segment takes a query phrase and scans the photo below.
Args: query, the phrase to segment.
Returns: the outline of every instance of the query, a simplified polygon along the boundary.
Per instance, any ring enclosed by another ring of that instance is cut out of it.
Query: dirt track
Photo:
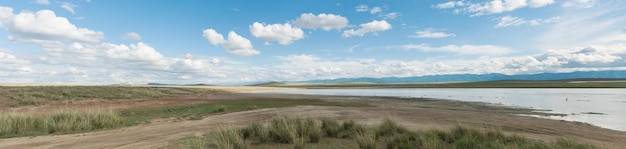
[[[414,101],[394,99],[387,99],[379,97],[336,97],[281,95],[258,95],[234,94],[228,99],[247,98],[258,96],[268,96],[286,98],[317,98],[345,102],[368,102],[376,107],[354,108],[339,107],[305,106],[273,109],[263,109],[209,116],[201,120],[173,122],[158,122],[125,128],[78,134],[0,139],[0,148],[61,148],[65,149],[74,148],[159,148],[166,147],[176,140],[193,135],[202,135],[218,128],[233,125],[244,125],[252,121],[267,121],[276,115],[315,117],[327,117],[341,119],[353,119],[360,123],[372,126],[377,124],[386,117],[390,116],[396,119],[403,125],[412,129],[448,128],[459,124],[461,125],[491,129],[500,129],[506,133],[518,134],[537,139],[548,140],[558,138],[572,138],[609,148],[618,148],[626,146],[626,133],[599,128],[583,124],[509,115],[504,113],[521,112],[513,109],[487,108],[478,104],[464,103],[453,101],[446,101],[418,100]],[[199,97],[192,101],[200,99],[217,100],[213,97]],[[220,98],[226,98],[223,94]]]

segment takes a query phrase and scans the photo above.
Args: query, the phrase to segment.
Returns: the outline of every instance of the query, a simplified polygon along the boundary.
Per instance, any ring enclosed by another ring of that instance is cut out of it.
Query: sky
[[[0,83],[99,84],[138,84],[151,83],[194,84],[199,83],[224,85],[274,81],[298,81],[320,79],[371,77],[401,77],[449,74],[526,74],[610,70],[626,70],[626,1],[620,0],[360,0],[337,1],[301,0],[296,1],[280,0],[251,1],[247,0],[216,1],[212,0],[187,0],[165,1],[141,0],[0,0]]]

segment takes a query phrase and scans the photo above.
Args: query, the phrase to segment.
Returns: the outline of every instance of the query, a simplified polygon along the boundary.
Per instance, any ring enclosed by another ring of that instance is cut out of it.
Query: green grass
[[[563,148],[574,149],[593,149],[598,147],[589,144],[579,142],[575,140],[560,139],[553,141],[534,140],[514,135],[505,135],[501,132],[492,130],[482,130],[460,126],[447,130],[410,131],[390,119],[386,119],[377,127],[360,129],[362,125],[357,124],[352,121],[345,121],[341,127],[336,121],[327,119],[322,119],[322,126],[311,127],[306,125],[312,120],[307,119],[280,117],[276,117],[270,122],[267,127],[258,123],[253,123],[244,129],[232,128],[225,132],[237,132],[242,129],[241,133],[232,133],[227,137],[222,136],[202,139],[202,140],[216,140],[212,142],[222,143],[226,142],[224,138],[228,138],[231,142],[238,142],[236,146],[231,143],[225,143],[238,148],[285,148],[282,144],[290,144],[290,147],[298,149],[303,148],[327,148],[331,146],[343,148],[347,146],[351,146],[349,142],[345,142],[343,138],[338,138],[328,135],[324,138],[319,138],[325,143],[305,142],[307,138],[305,134],[313,129],[319,131],[329,128],[338,128],[342,131],[352,130],[354,134],[352,138],[356,145],[351,147],[358,147],[364,149],[373,149],[382,144],[389,149],[410,149],[417,148],[440,149],[497,149],[504,148],[527,149],[559,149]],[[242,145],[240,141],[232,141],[237,139],[231,137],[240,137],[240,139],[248,139]],[[265,137],[272,138],[272,141],[260,141]],[[225,130],[219,130],[216,134],[223,134]],[[219,144],[213,143],[213,146],[224,146],[223,144]],[[269,132],[269,135],[259,135],[265,132]],[[193,146],[193,144],[188,144],[185,146]],[[336,141],[328,141],[329,138]],[[378,132],[381,136],[376,137]],[[208,141],[207,144],[212,144]]]
[[[183,88],[151,87],[135,87],[113,86],[36,86],[16,87],[0,86],[0,100],[4,100],[11,101],[11,105],[15,106],[32,105],[38,105],[53,101],[72,101],[88,99],[107,99],[111,100],[116,99],[127,99],[150,98],[170,97],[175,96],[197,94],[209,91],[205,89]]]
[[[122,127],[135,125],[148,122],[153,119],[164,118],[170,118],[194,120],[200,119],[207,115],[242,111],[263,108],[275,108],[306,105],[357,107],[370,106],[365,104],[351,103],[342,103],[328,102],[320,100],[315,100],[273,99],[246,99],[242,100],[234,100],[192,105],[163,107],[143,109],[134,109],[115,111],[111,110],[82,112],[78,111],[65,111],[51,114],[43,115],[12,113],[0,113],[0,137],[34,136],[36,135],[59,134],[85,132],[89,131]]]
[[[152,119],[159,118],[171,118],[190,119],[192,120],[199,119],[205,116],[212,114],[227,112],[235,112],[258,109],[269,108],[277,108],[308,105],[325,106],[358,107],[367,107],[371,105],[360,103],[347,103],[331,102],[314,99],[284,99],[276,98],[274,99],[251,99],[233,100],[191,105],[175,106],[156,108],[123,110],[119,112],[121,117],[123,117],[126,121],[133,122],[130,124],[145,122]]]
[[[50,115],[39,115],[15,113],[6,113],[0,114],[0,137],[29,136],[50,134],[71,133],[81,132],[119,127],[123,125],[123,120],[117,113],[111,110],[106,110],[104,111],[65,111],[54,113]]]

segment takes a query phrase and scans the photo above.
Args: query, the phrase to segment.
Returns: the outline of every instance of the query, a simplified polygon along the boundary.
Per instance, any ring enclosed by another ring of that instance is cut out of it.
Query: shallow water
[[[537,117],[570,121],[584,122],[601,127],[615,130],[626,131],[626,89],[425,89],[421,88],[417,89],[393,89],[320,89],[298,90],[263,91],[258,93],[275,93],[298,94],[329,95],[370,96],[391,96],[396,97],[427,98],[446,99],[466,101],[477,101],[491,103],[498,105],[511,106],[530,108],[541,110],[551,110],[550,113],[569,114],[566,116],[537,116]]]

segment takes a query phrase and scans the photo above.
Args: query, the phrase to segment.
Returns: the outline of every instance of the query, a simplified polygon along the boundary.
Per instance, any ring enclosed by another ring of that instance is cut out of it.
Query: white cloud
[[[12,64],[23,65],[29,63],[28,61],[20,59],[13,55],[9,53],[7,53],[0,51],[0,64],[7,65],[14,65]]]
[[[75,13],[74,7],[75,8],[79,6],[70,3],[64,2],[59,6],[62,8],[72,13],[72,14],[76,14]]]
[[[233,31],[230,31],[228,35],[228,40],[225,40],[223,36],[212,29],[207,29],[203,31],[203,37],[205,37],[211,44],[216,45],[214,46],[220,45],[226,49],[227,51],[233,55],[240,56],[250,56],[259,55],[260,51],[255,50],[249,40],[237,34]]]
[[[593,7],[585,9],[578,9],[571,11],[563,11],[559,16],[559,21],[553,25],[542,35],[540,35],[541,38],[537,39],[538,41],[544,49],[563,48],[578,46],[613,44],[613,42],[622,43],[620,36],[623,34],[620,30],[624,29],[624,25],[626,22],[626,14],[623,13],[623,8],[626,8],[626,3],[598,3]]]
[[[50,4],[49,0],[35,0],[35,3],[45,5],[49,5]]]
[[[401,15],[397,12],[390,12],[392,13],[387,13],[382,16],[384,18],[382,19],[388,20],[397,18],[397,17]]]
[[[369,11],[369,7],[366,5],[359,5],[355,8],[357,12],[364,12]]]
[[[514,50],[508,48],[492,45],[456,45],[452,44],[439,47],[433,47],[427,44],[406,44],[408,45],[394,46],[385,47],[388,49],[392,49],[415,50],[420,50],[426,52],[448,52],[455,53],[463,55],[503,55],[508,54],[513,52]]]
[[[383,11],[381,7],[374,7],[370,9],[370,14],[375,14],[379,13]]]
[[[122,36],[122,39],[129,40],[134,40],[139,41],[141,40],[141,36],[138,33],[134,32],[129,32],[123,35],[125,36]]]
[[[267,24],[255,22],[249,27],[252,35],[257,38],[267,41],[276,41],[283,45],[287,45],[292,43],[297,40],[304,38],[304,32],[299,28],[295,28],[291,26],[292,25],[287,23],[283,24]]]
[[[535,26],[544,24],[549,23],[554,23],[559,21],[560,20],[559,17],[553,17],[546,19],[537,19],[527,20],[523,18],[515,17],[508,15],[501,18],[500,17],[498,24],[494,27],[499,28],[513,26],[528,25]]]
[[[456,36],[456,35],[452,33],[438,32],[434,29],[430,28],[419,31],[418,32],[417,30],[416,35],[409,36],[409,37],[416,38],[439,38],[452,37]]]
[[[352,59],[336,60],[332,61],[326,60],[314,55],[306,55],[306,54],[278,57],[283,63],[272,68],[276,75],[271,75],[280,80],[300,80],[323,79],[370,77],[402,77],[449,74],[481,74],[492,73],[515,74],[528,74],[544,72],[565,72],[580,71],[603,70],[626,70],[624,66],[625,62],[622,57],[626,56],[626,46],[622,45],[614,47],[596,47],[565,49],[532,55],[527,55],[508,57],[495,57],[493,58],[485,57],[474,59],[431,59],[422,61],[414,60],[405,61],[401,60]],[[475,47],[489,48],[491,46],[477,46]],[[596,49],[594,50],[584,50],[586,49]],[[439,49],[446,49],[442,47]]]
[[[383,20],[379,21],[375,20],[374,21],[363,24],[361,24],[359,29],[355,30],[354,29],[346,30],[344,31],[342,35],[345,37],[359,36],[363,36],[368,33],[372,33],[376,35],[378,33],[376,32],[385,31],[390,29],[393,27],[387,21]]]
[[[317,16],[311,13],[302,13],[299,18],[294,21],[294,24],[299,27],[312,29],[321,28],[327,31],[333,29],[340,29],[346,27],[349,23],[347,18],[339,15],[322,13],[317,15]]]
[[[462,0],[460,1],[451,1],[444,3],[437,4],[434,6],[435,8],[444,9],[459,7],[464,6],[465,4]]]
[[[554,0],[530,0],[530,6],[531,8],[535,8],[542,7],[547,5],[555,3],[554,2]]]
[[[57,17],[53,11],[47,10],[41,10],[34,13],[27,11],[20,12],[19,14],[13,14],[13,9],[9,7],[0,7],[0,26],[9,32],[17,34],[21,36],[38,39],[53,40],[65,40],[85,42],[98,42],[104,38],[104,34],[99,31],[90,30],[86,28],[79,28],[63,17]]]
[[[159,61],[163,60],[163,56],[152,47],[142,42],[136,44],[126,45],[122,45],[107,43],[102,44],[102,49],[104,49],[104,53],[107,57],[115,59],[120,59],[138,61]]]
[[[490,0],[490,1],[478,3],[474,3],[461,1],[451,1],[434,5],[435,8],[442,9],[450,9],[454,8],[453,12],[458,13],[464,12],[469,13],[473,16],[479,16],[483,15],[496,14],[511,11],[513,11],[517,9],[526,7],[535,8],[545,7],[546,6],[554,3],[554,0]]]
[[[479,15],[492,14],[500,13],[508,11],[512,11],[519,8],[525,7],[528,5],[526,1],[527,0],[503,0],[505,1],[499,0],[493,0],[493,1],[485,3],[486,4],[470,4],[470,5],[467,10],[471,13],[475,13],[475,15]]]
[[[202,59],[194,56],[190,54],[187,54],[181,58],[176,58],[173,63],[171,67],[172,67],[174,71],[185,72],[197,72],[208,71],[209,67],[209,66],[205,65],[213,62],[206,59]],[[214,60],[220,61],[218,60],[214,58]]]
[[[228,50],[231,54],[238,56],[251,56],[258,55],[261,53],[260,52],[254,49],[250,41],[244,37],[240,36],[233,31],[230,31],[228,35],[228,40],[223,43],[222,42],[222,46]]]
[[[203,30],[203,37],[207,39],[211,44],[215,46],[219,45],[225,41],[222,34],[217,33],[214,29],[205,29],[207,30]]]
[[[314,62],[320,59],[319,57],[313,55],[302,54],[298,55],[291,55],[284,57],[277,57],[287,63],[292,63],[296,64],[309,63]]]
[[[597,2],[597,0],[570,0],[563,3],[562,7],[567,7],[584,8],[590,8],[594,6]]]

